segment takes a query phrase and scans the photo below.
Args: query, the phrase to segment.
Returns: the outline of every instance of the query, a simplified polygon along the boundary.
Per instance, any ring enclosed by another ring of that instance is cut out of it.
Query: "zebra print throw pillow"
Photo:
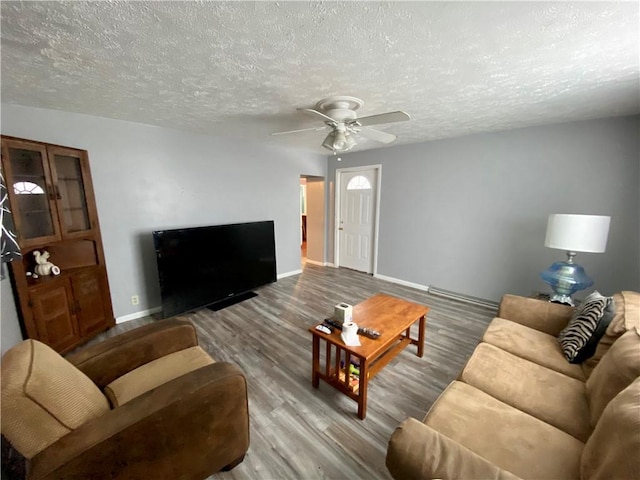
[[[576,310],[566,327],[560,332],[558,339],[564,355],[570,363],[581,363],[593,355],[598,342],[605,332],[615,313],[612,297],[604,297],[598,292],[594,290]]]

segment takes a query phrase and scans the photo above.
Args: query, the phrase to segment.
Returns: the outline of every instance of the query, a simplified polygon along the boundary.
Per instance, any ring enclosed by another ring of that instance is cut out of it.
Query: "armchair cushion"
[[[108,400],[88,377],[48,346],[35,340],[25,340],[8,351],[2,359],[2,385],[1,390],[2,432],[15,448],[26,458],[30,458],[73,430],[87,422],[102,415],[110,410]]]
[[[234,365],[218,362],[174,379],[79,427],[35,456],[30,463],[29,480],[52,479],[73,479],[112,480],[116,478],[139,479],[203,479],[241,457],[249,447],[249,423],[246,381],[241,371]]]
[[[101,389],[116,379],[140,366],[174,352],[199,345],[194,326],[186,320],[170,319],[155,322],[117,335],[99,343],[83,348],[78,352],[67,356],[68,360],[84,373]]]
[[[202,348],[196,346],[170,354],[152,361],[135,369],[110,383],[104,391],[109,400],[114,408],[121,406],[144,393],[185,374],[215,362]]]

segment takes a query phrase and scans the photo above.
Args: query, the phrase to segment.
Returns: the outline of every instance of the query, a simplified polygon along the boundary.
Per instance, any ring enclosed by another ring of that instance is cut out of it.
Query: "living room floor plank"
[[[235,363],[244,371],[248,381],[251,445],[243,463],[230,472],[213,475],[211,479],[295,479],[390,478],[384,463],[388,439],[401,421],[410,416],[422,419],[431,405],[448,384],[455,379],[496,312],[492,309],[435,296],[419,290],[387,282],[359,272],[307,264],[302,274],[285,278],[257,290],[258,296],[217,312],[205,309],[181,316],[196,325],[201,346],[217,360]],[[386,293],[431,307],[427,320],[425,353],[422,359],[415,355],[415,347],[407,347],[370,382],[367,418],[363,421],[356,418],[357,403],[322,382],[317,390],[311,386],[311,337],[306,328],[333,314],[333,306],[340,302],[356,304],[379,292]],[[118,325],[92,342],[156,320],[147,317]]]

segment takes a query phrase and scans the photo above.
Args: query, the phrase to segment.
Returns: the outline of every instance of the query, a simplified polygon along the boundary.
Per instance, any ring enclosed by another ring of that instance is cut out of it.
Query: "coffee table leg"
[[[368,379],[368,368],[366,360],[360,358],[360,378],[359,385],[358,408],[358,417],[363,420],[366,418],[367,403]]]
[[[424,352],[425,330],[426,316],[422,316],[419,321],[419,332],[418,343],[417,356],[419,357],[423,357]]]
[[[319,384],[319,370],[320,366],[319,351],[319,342],[320,338],[313,334],[313,343],[312,366],[312,384],[314,388],[318,388]]]

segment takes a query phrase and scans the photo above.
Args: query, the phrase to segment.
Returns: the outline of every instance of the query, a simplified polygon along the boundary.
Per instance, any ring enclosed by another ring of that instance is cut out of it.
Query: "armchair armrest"
[[[507,294],[502,297],[498,312],[498,317],[516,322],[554,336],[558,335],[562,329],[566,326],[575,309],[567,305],[558,304],[531,298]]]
[[[85,348],[65,358],[88,376],[101,390],[114,380],[134,369],[149,362],[174,352],[198,345],[197,335],[194,326],[189,322],[182,320],[171,319],[155,322],[117,335],[97,344]]]
[[[144,394],[69,433],[32,458],[28,479],[74,479],[151,478],[155,479],[204,478],[243,457],[249,445],[249,424],[246,379],[234,364],[216,363],[191,372]]]
[[[386,465],[392,476],[397,480],[454,479],[515,480],[519,478],[507,471],[501,469],[497,466],[416,419],[407,418],[393,433],[389,443],[386,459]]]

